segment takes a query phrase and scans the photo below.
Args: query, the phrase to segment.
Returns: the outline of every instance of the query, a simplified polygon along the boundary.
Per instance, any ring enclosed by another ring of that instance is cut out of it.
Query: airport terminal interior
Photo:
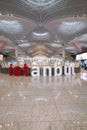
[[[87,130],[87,0],[0,0],[0,130]]]

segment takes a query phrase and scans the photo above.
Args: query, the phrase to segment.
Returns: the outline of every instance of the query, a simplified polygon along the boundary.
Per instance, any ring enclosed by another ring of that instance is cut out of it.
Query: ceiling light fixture
[[[62,22],[62,24],[58,27],[58,31],[64,34],[70,35],[75,34],[79,32],[87,27],[87,23],[83,22],[78,22],[80,21],[75,22],[77,21],[73,22],[69,22],[65,21],[66,22]]]
[[[13,33],[11,34],[18,33],[19,33],[23,31],[23,27],[22,27],[21,23],[18,22],[20,21],[14,20],[15,21],[11,20],[0,20],[0,30],[1,30],[7,33]]]
[[[52,43],[51,46],[57,48],[59,48],[63,46],[60,44]]]

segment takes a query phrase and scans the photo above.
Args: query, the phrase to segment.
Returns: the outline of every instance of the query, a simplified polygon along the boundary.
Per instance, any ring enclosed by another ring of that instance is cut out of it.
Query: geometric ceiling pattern
[[[29,41],[30,42],[43,43],[48,43],[52,41],[54,37],[54,34],[53,36],[52,32],[41,26],[39,26],[37,27],[29,33],[27,37],[26,37]]]
[[[4,13],[10,13],[15,15],[18,16],[29,18],[38,23],[40,23],[47,22],[47,21],[62,17],[64,17],[76,15],[80,15],[87,14],[87,0],[72,0],[74,1],[70,0],[0,0],[0,11]]]
[[[29,6],[35,10],[48,10],[50,8],[54,7],[58,4],[61,5],[59,4],[65,0],[50,0],[52,1],[48,0],[24,0],[26,1],[22,0],[23,3],[27,5],[25,6]]]
[[[67,53],[76,54],[82,52],[87,51],[87,17],[86,19],[87,13],[87,0],[59,0],[0,0],[0,38],[4,37],[4,40],[0,40],[0,52],[3,53],[7,52],[9,53],[15,50],[14,47],[16,45],[21,49],[27,53],[28,55],[33,56],[41,54],[43,55],[50,56],[57,54],[61,54],[62,46],[65,45],[65,49]],[[9,39],[9,42],[5,43],[6,39]]]

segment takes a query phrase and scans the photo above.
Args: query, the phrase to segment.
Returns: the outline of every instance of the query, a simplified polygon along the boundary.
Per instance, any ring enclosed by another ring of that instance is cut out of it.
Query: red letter
[[[20,76],[21,74],[20,67],[19,66],[15,66],[14,69],[14,76]]]
[[[10,76],[12,76],[13,68],[12,69],[12,64],[10,64],[9,73]]]
[[[29,76],[28,71],[29,68],[28,67],[25,63],[24,65],[24,74],[25,76]]]

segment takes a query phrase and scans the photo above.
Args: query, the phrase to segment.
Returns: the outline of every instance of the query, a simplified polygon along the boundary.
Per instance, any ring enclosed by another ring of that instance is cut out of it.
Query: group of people
[[[81,61],[80,64],[80,68],[85,69],[87,69],[87,63],[85,61]]]

